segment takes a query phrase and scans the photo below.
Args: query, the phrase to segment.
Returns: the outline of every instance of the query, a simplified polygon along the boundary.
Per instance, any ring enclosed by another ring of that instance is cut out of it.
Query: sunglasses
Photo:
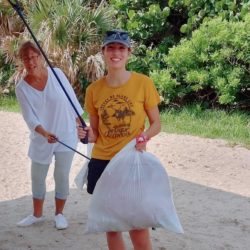
[[[127,32],[111,31],[107,31],[106,34],[106,40],[118,40],[129,41],[129,36]]]

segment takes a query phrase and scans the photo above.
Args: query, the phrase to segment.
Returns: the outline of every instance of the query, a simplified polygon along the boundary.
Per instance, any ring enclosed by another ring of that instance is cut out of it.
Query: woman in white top
[[[69,173],[74,154],[71,150],[62,145],[57,143],[57,139],[74,148],[76,147],[78,139],[76,129],[76,125],[78,121],[77,115],[75,112],[53,73],[50,69],[44,66],[44,61],[40,51],[32,42],[28,41],[21,45],[19,52],[19,56],[27,73],[23,79],[16,85],[16,95],[21,107],[23,117],[30,131],[30,142],[28,155],[31,159],[31,171],[33,204],[33,214],[28,216],[19,222],[17,226],[28,226],[43,220],[43,205],[46,192],[46,188],[45,181],[49,166],[52,161],[52,157],[55,156],[55,167],[54,171],[55,187],[55,225],[57,229],[64,229],[68,227],[67,219],[62,215],[64,207],[69,191]],[[55,68],[56,72],[79,114],[81,115],[83,111],[69,82],[63,72],[59,69]]]

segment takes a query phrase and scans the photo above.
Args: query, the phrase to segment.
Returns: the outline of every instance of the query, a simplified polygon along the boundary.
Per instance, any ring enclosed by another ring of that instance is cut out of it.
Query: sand
[[[234,249],[245,250],[250,249],[250,150],[240,146],[230,146],[226,141],[200,138],[191,136],[161,133],[148,143],[148,150],[156,155],[166,168],[171,180],[175,205],[185,232],[184,234],[176,234],[160,228],[150,232],[154,250],[180,250],[184,249],[191,250],[229,250]],[[69,222],[69,229],[58,231],[54,226],[54,194],[53,165],[50,169],[47,178],[47,194],[44,208],[45,222],[26,228],[18,228],[15,223],[32,212],[32,204],[30,174],[30,161],[27,156],[29,132],[20,114],[18,113],[0,112],[0,132],[1,148],[0,171],[0,250],[50,250],[54,249],[87,250],[107,249],[105,235],[101,234],[93,235],[83,235],[87,218],[87,210],[90,198],[85,189],[81,191],[76,188],[74,179],[85,161],[82,156],[75,155],[70,177],[70,195],[64,213]],[[125,238],[128,249],[132,249],[128,234],[124,233]],[[78,144],[78,150],[84,152],[86,147],[82,144]]]

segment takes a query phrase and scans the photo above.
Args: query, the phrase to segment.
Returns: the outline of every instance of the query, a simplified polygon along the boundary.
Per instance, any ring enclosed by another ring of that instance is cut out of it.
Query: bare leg
[[[140,230],[133,230],[129,231],[130,237],[132,241],[134,248],[134,250],[152,250],[152,247],[150,239],[149,230],[147,229],[144,229]]]
[[[55,215],[59,214],[63,214],[63,210],[66,202],[66,200],[55,198],[55,205],[56,209],[55,211]]]
[[[124,242],[122,237],[122,233],[120,232],[108,232],[106,233],[108,246],[109,250],[126,250]]]
[[[34,216],[39,218],[40,217],[43,215],[43,205],[44,201],[43,199],[39,199],[33,198],[33,207],[34,211],[33,214]]]

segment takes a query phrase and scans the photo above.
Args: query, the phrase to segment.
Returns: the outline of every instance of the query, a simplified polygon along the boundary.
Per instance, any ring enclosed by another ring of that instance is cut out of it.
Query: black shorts
[[[101,160],[93,158],[92,157],[88,165],[88,169],[87,184],[87,192],[90,194],[92,194],[96,185],[97,182],[107,165],[108,165],[109,161],[110,160]]]

